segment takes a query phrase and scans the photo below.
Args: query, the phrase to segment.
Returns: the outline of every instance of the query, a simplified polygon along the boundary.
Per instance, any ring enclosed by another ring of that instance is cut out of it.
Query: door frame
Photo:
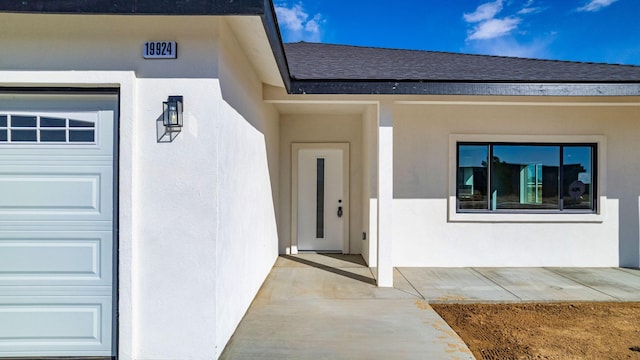
[[[350,144],[341,142],[339,143],[292,143],[291,152],[291,170],[291,239],[291,254],[298,254],[298,240],[297,238],[298,226],[298,156],[299,150],[306,149],[316,149],[321,150],[325,149],[338,150],[342,150],[343,158],[343,182],[344,216],[343,238],[342,253],[345,254],[349,253],[350,247],[349,235],[350,231],[350,172]]]

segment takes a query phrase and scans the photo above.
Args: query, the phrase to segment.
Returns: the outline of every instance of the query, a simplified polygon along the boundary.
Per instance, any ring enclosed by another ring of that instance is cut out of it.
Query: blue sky
[[[285,42],[304,41],[379,47],[441,51],[562,60],[640,65],[640,0],[397,0],[393,1],[367,0],[274,0],[282,35]]]

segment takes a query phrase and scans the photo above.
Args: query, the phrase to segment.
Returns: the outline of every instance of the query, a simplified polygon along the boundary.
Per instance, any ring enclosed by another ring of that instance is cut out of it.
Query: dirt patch
[[[432,306],[466,343],[476,358],[489,360],[500,359],[640,359],[640,303],[555,303],[553,304],[433,304]]]

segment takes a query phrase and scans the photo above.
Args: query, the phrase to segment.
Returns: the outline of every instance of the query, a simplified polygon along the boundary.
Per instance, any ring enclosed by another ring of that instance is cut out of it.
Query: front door
[[[349,149],[348,144],[339,144],[294,144],[294,166],[297,177],[294,188],[296,202],[294,206],[297,223],[294,244],[297,239],[297,250],[302,251],[333,252],[349,253],[348,234],[348,206],[348,169]]]

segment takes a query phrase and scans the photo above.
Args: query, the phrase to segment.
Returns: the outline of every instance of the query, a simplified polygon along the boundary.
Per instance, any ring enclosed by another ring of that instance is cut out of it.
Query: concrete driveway
[[[377,288],[373,272],[358,255],[306,254],[279,258],[249,310],[222,354],[221,359],[474,359],[464,343],[428,304],[438,302],[546,302],[569,301],[640,301],[640,270],[614,268],[581,269],[571,268],[396,268],[394,272],[394,288]]]

